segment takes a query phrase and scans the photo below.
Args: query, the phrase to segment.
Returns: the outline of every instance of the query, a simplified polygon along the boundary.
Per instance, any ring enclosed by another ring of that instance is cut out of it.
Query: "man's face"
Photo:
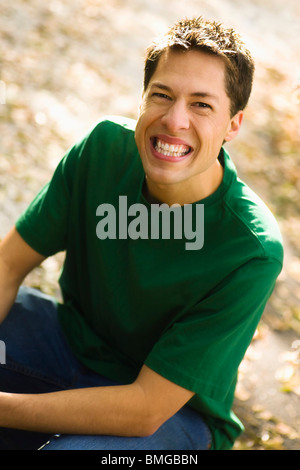
[[[220,176],[221,168],[217,159],[223,142],[233,139],[238,131],[242,121],[242,111],[231,119],[230,112],[230,100],[225,91],[225,65],[221,58],[198,51],[181,52],[169,50],[163,54],[143,96],[135,136],[137,145],[146,175],[149,192],[164,201],[164,193],[172,192],[178,194],[178,203],[187,203],[202,199],[215,190],[216,184],[221,182]]]

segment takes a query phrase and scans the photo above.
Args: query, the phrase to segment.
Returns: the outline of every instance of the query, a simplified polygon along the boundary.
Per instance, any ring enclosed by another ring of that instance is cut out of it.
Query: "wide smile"
[[[151,149],[153,156],[162,160],[174,162],[178,162],[189,157],[193,151],[193,148],[186,143],[179,139],[167,136],[161,136],[159,135],[151,137],[150,142]]]

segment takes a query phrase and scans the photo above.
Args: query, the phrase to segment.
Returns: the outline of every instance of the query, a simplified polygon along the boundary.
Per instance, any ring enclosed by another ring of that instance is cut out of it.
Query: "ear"
[[[231,118],[228,128],[225,138],[224,137],[225,142],[228,142],[234,139],[237,135],[240,129],[243,119],[244,115],[243,111],[239,111],[236,115]]]

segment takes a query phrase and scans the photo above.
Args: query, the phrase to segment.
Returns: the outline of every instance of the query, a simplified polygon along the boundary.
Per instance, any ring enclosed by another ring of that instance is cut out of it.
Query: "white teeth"
[[[163,155],[168,156],[177,157],[181,157],[189,153],[190,149],[188,146],[184,145],[168,145],[170,144],[164,142],[159,139],[156,139],[155,144],[155,149],[160,153]]]

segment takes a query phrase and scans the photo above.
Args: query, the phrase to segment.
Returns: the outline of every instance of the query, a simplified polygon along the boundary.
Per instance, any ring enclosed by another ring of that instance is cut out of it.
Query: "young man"
[[[181,21],[147,51],[144,90],[137,123],[122,118],[102,120],[81,142],[70,149],[57,168],[50,183],[44,187],[0,245],[0,338],[6,345],[7,364],[0,367],[0,444],[4,448],[36,448],[57,432],[61,437],[52,437],[44,449],[177,449],[231,449],[243,426],[231,410],[239,365],[250,342],[282,266],[283,251],[280,233],[272,215],[261,200],[237,177],[234,165],[222,145],[238,134],[251,90],[254,67],[251,57],[236,33],[218,24],[200,19]],[[45,259],[61,250],[67,251],[60,281],[64,302],[60,304],[36,291],[19,287],[26,274]],[[152,232],[151,221],[164,202],[161,218],[182,215],[180,224],[170,228],[166,237],[162,226]],[[201,243],[191,243],[191,234],[201,237]]]

